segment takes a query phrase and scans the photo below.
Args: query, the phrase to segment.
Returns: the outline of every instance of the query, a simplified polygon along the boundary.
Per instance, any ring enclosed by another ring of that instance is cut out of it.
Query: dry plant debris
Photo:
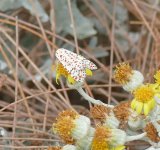
[[[134,67],[145,75],[144,83],[153,83],[154,75],[160,66],[160,51],[159,38],[160,34],[159,30],[160,18],[159,11],[160,5],[158,0],[148,0],[144,1],[134,0],[100,0],[90,0],[92,1],[80,0],[75,1],[67,0],[48,0],[44,1],[38,0],[34,2],[26,0],[0,0],[0,72],[0,149],[4,148],[9,149],[46,149],[51,145],[56,145],[58,141],[61,147],[64,143],[56,136],[51,133],[52,124],[56,121],[57,114],[63,110],[76,108],[77,112],[83,111],[89,118],[90,105],[85,101],[72,88],[68,88],[63,77],[56,85],[56,67],[51,71],[51,65],[56,66],[55,55],[55,51],[61,47],[80,54],[86,58],[94,62],[98,68],[92,77],[87,77],[86,82],[83,86],[89,96],[103,100],[103,104],[107,104],[108,100],[114,106],[113,111],[121,125],[122,120],[127,120],[130,112],[124,110],[127,106],[121,106],[121,102],[132,98],[132,93],[126,93],[120,87],[120,85],[113,80],[115,66],[123,62],[129,63],[134,71]],[[135,107],[135,102],[132,108],[143,116],[143,108],[144,104],[139,104],[140,108]],[[130,150],[137,150],[139,145],[144,148],[140,140],[136,147],[130,143],[127,145]],[[133,90],[130,85],[134,85],[129,83],[122,87],[129,91]],[[150,115],[152,108],[147,107],[145,113]],[[145,125],[146,118],[144,116],[143,123]],[[156,104],[159,98],[156,94]],[[158,75],[155,78],[158,84]],[[137,82],[142,83],[142,79]]]

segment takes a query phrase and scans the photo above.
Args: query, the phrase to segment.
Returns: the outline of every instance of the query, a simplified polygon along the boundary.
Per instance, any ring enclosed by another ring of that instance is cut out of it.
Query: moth
[[[75,53],[70,51],[63,48],[61,48],[57,50],[55,56],[56,54],[56,56],[59,61],[71,76],[75,80],[78,82],[83,82],[88,72],[90,72],[92,70],[96,70],[97,68],[97,67],[94,63],[80,55],[78,55]]]

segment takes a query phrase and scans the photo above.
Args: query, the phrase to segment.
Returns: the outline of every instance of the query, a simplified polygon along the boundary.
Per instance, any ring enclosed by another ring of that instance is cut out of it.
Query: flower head
[[[123,87],[124,90],[128,91],[132,91],[142,84],[144,79],[143,75],[138,71],[137,70],[133,70],[130,66],[129,64],[125,63],[119,63],[121,64],[117,65],[114,73],[114,78],[116,82],[120,83]]]
[[[130,65],[127,63],[119,63],[121,64],[117,65],[114,73],[114,77],[115,81],[123,85],[123,84],[127,84],[125,83],[129,82],[130,78],[131,77],[133,73],[132,74],[132,69]]]
[[[156,93],[155,92],[154,87],[150,84],[146,84],[148,85],[143,85],[138,88],[133,92],[134,98],[132,102],[131,103],[131,107],[134,111],[135,109],[138,114],[143,113],[146,115],[148,115],[149,112],[154,108],[155,104],[155,102],[154,97]]]
[[[160,138],[156,129],[152,123],[151,122],[147,124],[145,128],[146,134],[147,132],[147,137],[152,141],[156,143],[160,142]]]
[[[84,137],[88,133],[90,126],[90,122],[89,118],[88,118],[84,116],[80,115],[73,111],[65,111],[61,113],[60,113],[57,119],[56,123],[53,124],[53,131],[59,135],[65,142],[69,144],[72,144],[76,141],[74,140],[78,140]]]
[[[119,150],[121,146],[125,143],[126,137],[126,133],[123,131],[119,129],[111,129],[105,126],[100,126],[96,128],[94,136],[92,143],[92,150],[108,150],[117,148],[117,150],[119,146]]]
[[[103,105],[96,105],[90,109],[91,114],[94,119],[101,119],[99,120],[104,121],[106,117],[107,116],[108,116],[111,111],[111,108],[109,108]]]
[[[77,118],[79,114],[75,111],[73,110],[69,110],[71,109],[63,111],[58,114],[57,120],[63,117],[71,117],[73,119]]]
[[[118,104],[118,105],[113,108],[113,112],[114,112],[116,118],[120,121],[120,125],[119,125],[121,129],[125,129],[127,126],[128,119],[131,113],[130,108],[131,101],[125,101]]]
[[[93,118],[97,119],[101,119],[99,120],[106,126],[110,128],[118,128],[119,124],[119,122],[117,118],[115,117],[113,112],[112,112],[111,108],[105,107],[107,106],[99,105],[95,105],[95,106],[91,108],[91,113],[93,117]]]
[[[92,143],[92,150],[109,150],[109,146],[108,142],[111,136],[111,134],[112,134],[110,129],[104,126],[99,126],[101,127],[97,127],[97,129],[96,129],[94,137]]]
[[[65,49],[61,48],[56,51],[56,56],[58,60],[58,62],[56,72],[56,83],[60,77],[60,76],[64,76],[68,81],[69,83],[74,84],[76,82],[83,82],[86,76],[87,75],[92,76],[92,71],[90,70],[94,70],[97,69],[96,65],[92,62],[88,60],[82,56],[74,53]]]

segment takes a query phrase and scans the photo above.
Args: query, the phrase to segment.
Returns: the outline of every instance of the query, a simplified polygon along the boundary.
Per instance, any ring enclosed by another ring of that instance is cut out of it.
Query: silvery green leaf
[[[90,17],[89,19],[94,25],[94,26],[99,33],[105,35],[107,34],[105,33],[107,33],[105,28],[100,22],[97,18],[93,17]]]
[[[40,40],[39,37],[36,37],[34,36],[30,33],[27,34],[21,38],[21,45],[25,48],[27,48],[25,49],[29,52],[33,50],[32,49],[39,41]]]
[[[101,17],[102,18],[106,19],[109,25],[111,22],[110,20],[106,18],[106,14],[105,14],[103,9],[99,6],[99,2],[98,1],[100,0],[91,0],[90,2],[93,6],[95,10]],[[100,33],[104,35],[106,35],[106,33],[107,33],[105,28],[101,23],[97,17],[91,17],[89,18],[92,23],[93,23],[95,27],[98,31]],[[107,0],[108,1],[103,1],[103,4],[104,2],[109,10],[110,10],[110,7],[112,11],[112,2],[111,4],[110,0],[109,1]]]
[[[95,36],[91,38],[89,42],[89,49],[91,49],[91,51],[89,51],[91,54],[97,58],[99,58],[104,57],[109,55],[109,54],[106,49],[106,48],[99,45],[100,46],[97,46],[98,42],[98,40],[96,36]]]
[[[100,4],[100,1],[98,0],[91,0],[90,2],[93,6],[95,10],[96,10],[98,14],[100,14],[102,18],[107,16],[105,15],[107,14],[105,14],[103,9],[102,8],[99,4]],[[108,10],[112,10],[112,5],[112,4],[111,0],[107,0],[105,1],[103,0],[102,4],[104,4],[107,8],[111,8],[111,9]]]
[[[116,19],[117,21],[120,25],[123,24],[122,28],[123,27],[127,25],[126,23],[128,20],[128,10],[126,9],[121,1],[118,1],[118,4],[117,4],[115,9],[116,13],[115,11],[116,15]]]
[[[118,47],[125,52],[127,52],[129,49],[129,43],[125,37],[124,36],[126,32],[125,30],[121,29],[117,29],[115,32],[115,38],[117,42]]]
[[[2,139],[3,143],[4,143],[4,145],[6,145],[6,146],[11,146],[11,140],[9,139],[9,134],[8,134],[7,130],[2,127],[0,127],[0,137],[3,137],[4,139]],[[3,148],[4,150],[11,150],[11,148],[7,148],[7,147],[6,148]],[[6,139],[5,138],[6,138]],[[8,138],[8,139],[7,139]]]
[[[1,11],[5,11],[17,9],[21,7],[23,7],[30,11],[30,12],[32,15],[36,15],[37,14],[40,18],[42,22],[46,22],[50,19],[49,18],[47,14],[40,3],[39,2],[38,0],[31,1],[29,0],[0,0],[0,9]],[[34,4],[34,8],[33,6]]]
[[[11,75],[13,75],[13,69],[12,71],[6,62],[2,55],[0,55],[0,71],[1,71],[6,74]],[[14,58],[8,51],[6,47],[2,47],[5,53],[8,57],[9,58],[11,63],[12,63],[13,67],[15,67],[15,63],[16,63]],[[18,73],[18,78],[21,80],[25,80],[26,79],[26,75],[23,69],[21,68],[17,69],[19,70]],[[15,48],[16,47],[12,45],[9,41],[5,40],[5,41],[8,46],[9,47],[14,50]]]
[[[20,0],[1,0],[0,3],[0,9],[1,11],[5,11],[14,9],[18,9],[18,8],[22,7],[22,1]]]
[[[55,73],[56,67],[54,71],[53,72],[51,66],[52,68],[52,60],[50,59],[46,59],[48,60],[44,61],[44,64],[40,67],[41,73],[42,71],[44,75],[49,76],[49,75],[52,71],[52,77],[55,78],[56,76],[56,71]],[[34,79],[37,81],[41,81],[42,77],[39,73],[38,73],[34,75]],[[31,78],[27,78],[27,80],[31,80]]]
[[[47,22],[49,19],[49,17],[45,11],[42,6],[39,2],[38,0],[31,1],[27,0],[21,0],[22,2],[23,7],[30,11],[31,14],[34,15],[35,15],[35,14],[39,16],[42,22]],[[35,7],[32,6],[33,4],[34,6]]]
[[[56,26],[57,27],[56,29],[58,33],[63,31],[69,34],[74,35],[73,32],[73,25],[71,23],[71,19],[68,6],[67,0],[55,0],[54,2],[55,6],[55,10]],[[71,4],[74,20],[74,25],[75,23],[77,38],[79,39],[83,39],[91,36],[95,34],[96,34],[96,32],[93,27],[93,24],[84,16],[83,15],[79,10],[75,2],[71,1],[72,2]]]
[[[125,23],[128,19],[128,11],[124,6],[122,2],[123,1],[117,1],[116,5],[115,6],[115,15],[116,13],[115,18],[116,16],[116,21],[120,24],[126,25],[125,24],[127,23]],[[109,10],[110,14],[113,14],[113,5],[112,0],[105,0],[107,9]]]
[[[98,46],[93,49],[91,50],[93,51],[89,52],[97,58],[99,58],[104,57],[109,55],[108,50],[107,52],[105,48],[101,46]]]
[[[0,70],[5,70],[7,67],[6,61],[5,63],[3,60],[0,60]]]
[[[133,48],[132,48],[129,42],[125,37],[127,37],[124,35],[128,34],[129,38],[132,39],[132,43],[135,44],[138,42],[140,34],[135,32],[131,32],[127,33],[127,31],[121,28],[122,29],[117,29],[115,32],[115,37],[119,48],[126,52],[131,48],[133,49],[130,49],[134,52],[137,51]]]
[[[89,42],[89,47],[91,48],[95,48],[98,42],[98,40],[96,36],[95,36],[91,38]]]
[[[118,47],[122,50],[126,52],[130,49],[129,41],[125,38],[128,31],[128,24],[127,26],[126,22],[128,19],[128,13],[126,8],[124,7],[122,2],[118,1],[118,4],[117,4],[115,9],[116,13],[116,20],[119,25],[119,28],[116,28],[115,31],[115,36],[117,43]]]
[[[140,33],[138,32],[129,32],[129,36],[131,40],[132,38],[132,43],[134,44],[138,43],[138,42],[140,38]],[[132,47],[131,51],[134,53],[138,50],[134,47]]]
[[[71,51],[74,52],[75,48],[75,47],[68,43],[64,43],[66,44],[63,44],[62,48],[63,46],[63,48]],[[73,42],[73,41],[72,40],[72,42]]]

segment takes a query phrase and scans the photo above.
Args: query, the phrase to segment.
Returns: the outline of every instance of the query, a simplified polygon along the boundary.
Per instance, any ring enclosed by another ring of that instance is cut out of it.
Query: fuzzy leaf
[[[38,0],[31,1],[27,0],[1,0],[0,3],[0,10],[2,11],[6,11],[14,9],[19,9],[17,8],[23,7],[28,10],[29,10],[32,15],[36,15],[37,14],[40,18],[42,22],[46,22],[50,19],[49,18],[47,14],[40,3],[39,2]],[[32,4],[33,2],[33,6]]]
[[[74,35],[73,32],[73,25],[71,23],[71,18],[69,12],[68,4],[66,0],[55,0],[55,11],[56,23],[57,31],[58,33],[63,31],[69,34]],[[96,34],[96,32],[93,27],[93,24],[81,13],[77,7],[76,3],[74,2],[72,2],[71,5],[74,18],[75,28],[76,26],[76,32],[78,39],[83,39],[91,36],[95,34]]]

